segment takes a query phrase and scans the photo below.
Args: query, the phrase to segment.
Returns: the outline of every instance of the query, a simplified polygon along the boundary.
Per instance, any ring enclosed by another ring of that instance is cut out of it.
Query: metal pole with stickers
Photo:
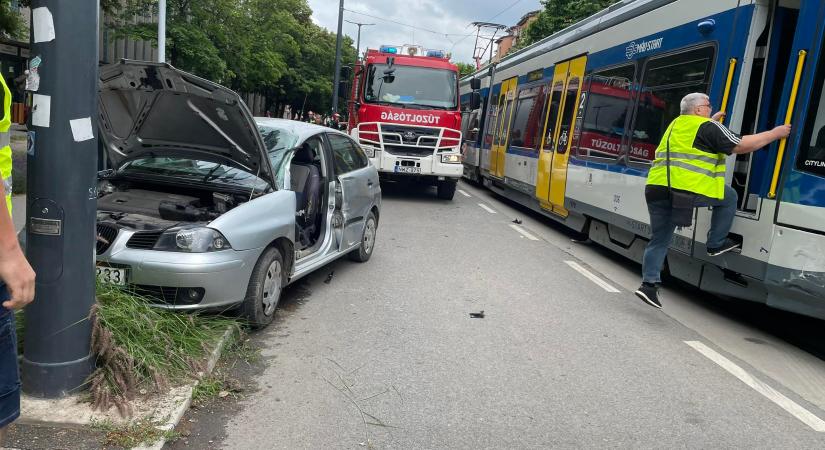
[[[97,115],[99,0],[32,0],[31,49],[27,89],[32,96],[32,112],[29,123],[30,141],[28,160],[26,227],[26,254],[37,276],[35,301],[26,308],[25,346],[22,367],[22,390],[31,396],[51,398],[62,397],[81,388],[95,363],[90,354],[90,310],[95,300],[94,266],[97,153],[96,127]]]

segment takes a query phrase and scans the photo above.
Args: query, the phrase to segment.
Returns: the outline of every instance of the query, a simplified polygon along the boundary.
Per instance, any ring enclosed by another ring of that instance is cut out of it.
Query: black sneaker
[[[657,308],[662,308],[661,304],[658,297],[658,290],[656,286],[652,284],[647,283],[643,283],[635,292],[636,296],[638,297],[648,304]]]
[[[733,250],[741,248],[741,244],[728,238],[721,247],[713,248],[707,248],[707,252],[709,256],[717,256]]]

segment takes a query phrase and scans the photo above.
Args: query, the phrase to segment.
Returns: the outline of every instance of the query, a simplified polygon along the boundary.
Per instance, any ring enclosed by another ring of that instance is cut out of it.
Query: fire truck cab
[[[378,171],[382,181],[419,181],[437,186],[439,198],[452,200],[458,179],[462,176],[463,168],[460,152],[461,136],[461,117],[458,90],[459,70],[442,51],[427,50],[419,46],[383,46],[378,50],[367,50],[365,59],[356,66],[349,110],[349,132],[361,145]]]

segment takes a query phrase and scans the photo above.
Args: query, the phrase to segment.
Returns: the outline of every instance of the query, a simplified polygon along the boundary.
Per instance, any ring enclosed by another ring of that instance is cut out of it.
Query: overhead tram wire
[[[459,36],[466,37],[467,35],[463,34],[449,33],[445,33],[421,27],[402,22],[389,19],[357,11],[351,10],[345,8],[344,10],[351,13],[394,24],[434,34],[446,37],[452,44],[452,40],[448,38],[451,36]]]

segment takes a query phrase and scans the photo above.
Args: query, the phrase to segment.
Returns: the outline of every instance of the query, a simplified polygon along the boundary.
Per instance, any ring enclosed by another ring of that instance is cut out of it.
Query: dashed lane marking
[[[683,341],[687,344],[736,377],[741,381],[767,398],[810,427],[817,432],[825,432],[825,422],[821,419],[801,406],[763,382],[753,377],[743,369],[731,361],[702,343],[697,341]]]
[[[572,268],[577,271],[597,285],[606,291],[612,293],[619,293],[620,291],[600,278],[577,263],[573,261],[565,261],[566,264]]]
[[[469,198],[473,196],[471,195],[465,191],[461,189],[458,189],[457,191],[464,196]]]
[[[509,226],[523,236],[528,239],[533,241],[537,241],[540,239],[530,233],[523,228],[517,225],[511,224]]]
[[[483,209],[492,214],[496,214],[497,212],[491,208],[481,203],[479,203],[478,206],[479,206]]]

